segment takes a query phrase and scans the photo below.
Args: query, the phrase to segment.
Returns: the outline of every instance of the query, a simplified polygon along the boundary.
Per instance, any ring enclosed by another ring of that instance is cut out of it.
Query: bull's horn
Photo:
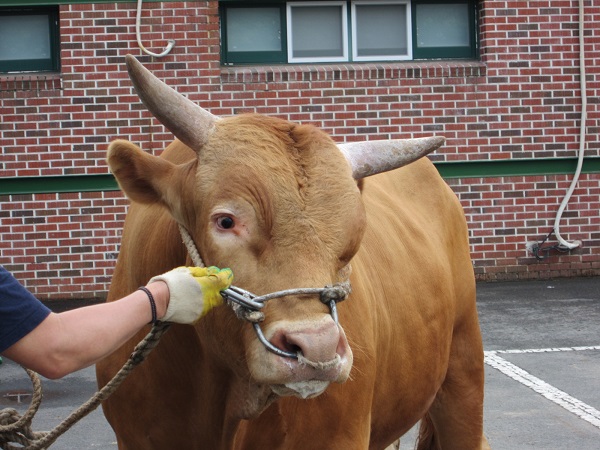
[[[132,55],[126,55],[126,63],[130,78],[139,97],[150,112],[181,141],[197,152],[207,141],[211,130],[218,117],[205,110],[158,79],[149,71]]]
[[[346,157],[351,166],[354,179],[361,179],[366,177],[398,168],[415,161],[440,147],[445,141],[445,137],[430,137],[424,138],[393,140],[366,141],[353,143],[340,144],[339,148]]]

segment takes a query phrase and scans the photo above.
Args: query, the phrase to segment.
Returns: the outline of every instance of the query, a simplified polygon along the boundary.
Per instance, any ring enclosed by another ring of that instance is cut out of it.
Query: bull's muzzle
[[[261,296],[257,296],[246,290],[233,286],[223,291],[222,294],[227,303],[232,307],[238,318],[251,322],[259,340],[269,351],[283,357],[297,359],[302,356],[301,352],[294,353],[277,347],[268,340],[264,335],[260,326],[260,322],[264,321],[264,315],[261,310],[267,301],[274,299],[292,295],[319,295],[320,301],[329,306],[331,315],[335,323],[338,324],[337,303],[346,299],[351,292],[351,288],[349,280],[343,282],[321,288],[301,288],[284,290],[275,292]]]

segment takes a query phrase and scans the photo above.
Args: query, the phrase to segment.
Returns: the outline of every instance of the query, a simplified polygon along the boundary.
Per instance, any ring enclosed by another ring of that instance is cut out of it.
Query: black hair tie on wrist
[[[149,299],[150,304],[151,308],[152,318],[150,324],[154,324],[158,321],[157,316],[157,311],[155,299],[149,289],[145,287],[139,287],[138,290],[140,290],[146,293]]]

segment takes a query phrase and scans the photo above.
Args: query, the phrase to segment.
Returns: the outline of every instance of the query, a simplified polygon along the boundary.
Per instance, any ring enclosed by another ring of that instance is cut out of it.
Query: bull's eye
[[[233,218],[229,216],[221,216],[216,219],[216,223],[218,227],[218,228],[227,230],[230,229],[234,228],[235,224],[235,222]]]

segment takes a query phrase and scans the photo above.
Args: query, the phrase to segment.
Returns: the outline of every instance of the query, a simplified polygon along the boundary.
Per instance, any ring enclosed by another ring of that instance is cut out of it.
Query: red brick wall
[[[139,57],[156,75],[218,116],[253,111],[320,125],[338,141],[441,135],[447,136],[447,145],[431,157],[435,161],[460,161],[529,158],[575,157],[578,149],[581,100],[579,85],[578,1],[482,1],[480,16],[481,62],[414,62],[391,64],[301,65],[294,66],[221,68],[219,61],[219,24],[217,2],[180,2],[144,3],[142,34],[144,46],[159,52],[170,38],[178,42],[170,55],[153,63],[147,55]],[[101,4],[61,5],[60,12],[62,74],[56,75],[0,76],[0,177],[10,177],[106,173],[105,154],[108,142],[117,137],[130,139],[146,150],[158,153],[173,137],[143,109],[130,84],[122,61],[125,54],[141,55],[135,40],[135,3]],[[599,174],[583,174],[561,224],[563,238],[582,240],[582,247],[565,254],[555,253],[539,262],[526,251],[526,242],[542,240],[552,228],[555,213],[569,185],[570,175],[448,179],[464,206],[469,223],[475,272],[480,280],[600,275]],[[105,295],[116,256],[126,203],[119,192],[0,196],[0,261],[40,298],[89,297]],[[585,0],[588,113],[587,156],[599,156],[599,99],[600,4]],[[557,243],[553,235],[548,244]]]
[[[531,279],[599,275],[600,271],[600,174],[582,175],[561,222],[560,233],[567,240],[583,240],[583,246],[565,254],[557,251],[539,253],[544,261],[538,261],[526,248],[527,242],[540,241],[551,231],[559,205],[571,182],[571,177],[563,175],[493,178],[468,178],[447,181],[460,198],[468,221],[473,263],[476,277],[481,280],[500,280]],[[556,238],[552,236],[541,248],[556,245]]]
[[[107,289],[118,253],[126,203],[119,192],[17,195],[1,198],[0,211],[0,233],[2,237],[0,242],[1,264],[11,271],[39,298],[82,298],[103,297]]]

